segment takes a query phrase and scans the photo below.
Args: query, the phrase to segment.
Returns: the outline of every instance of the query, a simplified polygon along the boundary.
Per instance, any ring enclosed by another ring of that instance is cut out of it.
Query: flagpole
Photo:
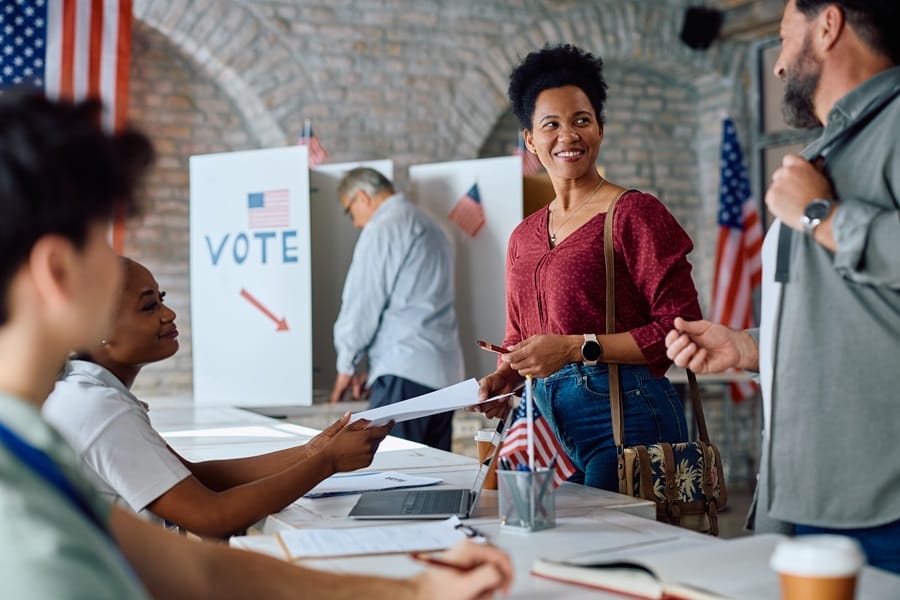
[[[533,384],[532,375],[526,375],[525,388],[526,413],[527,431],[527,443],[528,465],[531,472],[534,472],[535,468],[534,443],[534,417],[533,394]]]
[[[303,139],[306,144],[309,145],[309,141],[311,133],[311,123],[310,119],[304,119]]]

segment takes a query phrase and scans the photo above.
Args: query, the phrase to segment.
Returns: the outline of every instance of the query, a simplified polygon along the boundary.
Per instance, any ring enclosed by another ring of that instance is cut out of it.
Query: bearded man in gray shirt
[[[765,423],[760,477],[757,490],[756,531],[766,530],[774,523],[789,524],[797,534],[838,533],[858,539],[871,565],[900,573],[900,446],[894,441],[900,429],[900,395],[896,392],[900,349],[900,66],[900,40],[893,30],[900,19],[900,3],[895,0],[788,0],[781,24],[782,51],[774,73],[786,81],[785,115],[790,124],[806,128],[825,126],[821,136],[798,155],[788,155],[774,175],[765,199],[769,209],[778,219],[767,235],[763,251],[763,291],[760,330],[738,331],[705,321],[687,322],[678,318],[667,338],[668,355],[675,363],[701,373],[719,372],[733,366],[759,372],[763,392]]]
[[[346,174],[337,188],[339,199],[354,225],[362,230],[356,245],[343,290],[341,310],[334,326],[334,343],[337,355],[337,374],[330,398],[331,403],[339,402],[349,389],[358,399],[368,387],[371,409],[401,401],[459,382],[463,376],[463,364],[455,309],[453,250],[449,240],[438,225],[421,210],[395,191],[391,182],[375,169],[357,167]],[[452,411],[396,424],[391,434],[450,451]],[[360,371],[363,358],[368,358],[368,373]]]

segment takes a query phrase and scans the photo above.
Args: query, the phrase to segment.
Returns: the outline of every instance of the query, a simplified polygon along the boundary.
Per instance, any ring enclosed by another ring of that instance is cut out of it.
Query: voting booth
[[[312,403],[311,345],[311,286],[309,177],[306,146],[194,156],[190,158],[190,250],[194,383],[194,403],[240,406],[281,405],[308,405]]]

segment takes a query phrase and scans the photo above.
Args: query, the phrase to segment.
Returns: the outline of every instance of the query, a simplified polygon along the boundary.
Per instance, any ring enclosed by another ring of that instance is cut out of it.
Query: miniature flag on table
[[[485,223],[485,217],[483,208],[477,183],[474,183],[467,193],[457,202],[449,215],[449,219],[469,235],[474,237]]]
[[[308,147],[308,164],[311,169],[324,162],[328,157],[327,153],[314,133],[309,120],[304,120],[304,129],[303,134],[298,140],[298,145],[304,145]]]
[[[555,435],[551,427],[534,406],[534,443],[535,465],[539,467],[548,467],[554,456],[558,456],[553,481],[555,486],[559,486],[575,473],[577,469],[568,457]],[[528,465],[526,405],[524,399],[513,414],[513,422],[507,431],[498,456],[508,459],[513,469],[520,465]]]
[[[261,229],[283,228],[289,226],[289,192],[285,189],[248,193],[248,228],[253,229]]]
[[[43,90],[49,99],[79,101],[91,98],[100,100],[103,104],[101,123],[107,131],[122,129],[127,121],[132,25],[132,0],[106,0],[101,2],[77,0],[8,0],[0,4],[0,89],[29,83]],[[122,253],[124,236],[124,220],[116,215],[111,232],[112,247]]]
[[[513,154],[520,156],[522,160],[522,167],[523,175],[534,175],[540,172],[543,168],[536,154],[528,151],[521,137],[519,137],[517,147]]]
[[[750,184],[734,124],[730,117],[723,121],[723,134],[721,155],[720,204],[718,219],[719,227],[712,296],[711,320],[735,328],[744,329],[752,327],[754,323],[753,293],[761,285],[761,252],[763,236],[759,213],[750,189]],[[732,398],[737,401],[756,393],[757,385],[751,382],[731,383]]]

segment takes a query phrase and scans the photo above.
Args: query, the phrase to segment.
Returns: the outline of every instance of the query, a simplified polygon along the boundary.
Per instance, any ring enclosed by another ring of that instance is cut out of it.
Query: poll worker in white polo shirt
[[[202,536],[227,537],[284,508],[328,476],[370,465],[375,450],[390,430],[390,425],[367,429],[365,420],[348,426],[349,413],[307,444],[259,456],[193,463],[176,454],[151,425],[147,406],[129,390],[143,366],[171,357],[179,349],[175,312],[165,304],[164,293],[149,270],[131,259],[122,258],[125,280],[110,333],[68,363],[44,406],[43,414],[69,441],[96,480],[99,489],[114,502],[121,500],[134,511],[166,521]]]

